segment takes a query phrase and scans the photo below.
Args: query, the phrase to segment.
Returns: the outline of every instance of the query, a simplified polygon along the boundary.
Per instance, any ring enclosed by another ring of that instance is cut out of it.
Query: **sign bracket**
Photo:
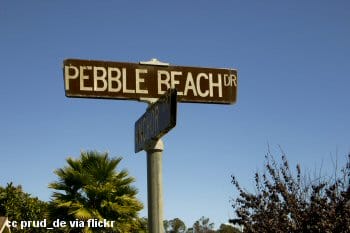
[[[157,58],[153,58],[149,61],[140,61],[139,64],[144,65],[148,65],[163,66],[170,66],[170,63],[168,63],[162,62],[156,59]]]
[[[162,62],[155,58],[150,59],[152,60],[146,61],[140,61],[139,64],[144,65],[163,66],[170,66],[170,63],[168,63]],[[145,102],[149,104],[149,106],[154,103],[159,99],[157,98],[148,98],[140,97],[139,100],[141,102]]]

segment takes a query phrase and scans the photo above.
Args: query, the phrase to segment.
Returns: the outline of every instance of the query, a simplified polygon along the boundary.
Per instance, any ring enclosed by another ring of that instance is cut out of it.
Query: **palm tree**
[[[50,212],[51,220],[59,219],[68,222],[77,220],[84,223],[84,227],[80,228],[71,228],[69,232],[129,232],[137,227],[139,222],[137,213],[144,207],[136,198],[137,190],[131,184],[134,180],[125,169],[117,173],[116,168],[122,158],[109,158],[108,153],[101,153],[93,151],[82,152],[79,159],[67,158],[68,166],[55,170],[55,173],[58,177],[58,181],[52,183],[48,186],[57,191],[53,191]],[[115,221],[107,228],[102,228],[93,227],[88,225],[89,219]]]

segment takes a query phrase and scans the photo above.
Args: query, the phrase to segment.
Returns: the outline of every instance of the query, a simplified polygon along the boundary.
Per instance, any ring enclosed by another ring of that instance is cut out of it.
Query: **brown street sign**
[[[151,105],[147,110],[135,123],[135,153],[145,149],[153,142],[160,138],[173,128],[176,124],[177,102],[177,93],[175,89],[169,89],[159,100]]]
[[[159,98],[170,88],[176,89],[179,102],[211,103],[226,104],[232,104],[236,102],[238,81],[237,70],[233,69],[206,68],[198,67],[174,66],[163,66],[144,64],[119,62],[99,61],[72,59],[66,59],[64,62],[63,74],[64,73],[65,92],[67,97],[98,98],[139,100],[142,98]]]

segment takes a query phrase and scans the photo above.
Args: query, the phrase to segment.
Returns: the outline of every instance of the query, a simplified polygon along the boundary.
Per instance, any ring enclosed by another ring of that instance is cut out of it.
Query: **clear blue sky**
[[[46,186],[57,178],[52,171],[65,165],[67,156],[78,157],[81,150],[109,151],[111,156],[124,156],[120,169],[125,167],[136,180],[135,186],[139,189],[138,197],[146,206],[141,215],[146,216],[147,193],[145,152],[134,154],[134,122],[145,112],[146,104],[132,101],[79,99],[69,99],[65,97],[62,67],[65,58],[135,62],[156,58],[175,65],[235,68],[239,73],[238,102],[234,105],[178,104],[178,125],[164,137],[165,147],[163,162],[165,219],[180,217],[189,226],[203,215],[208,217],[218,226],[234,216],[230,201],[236,194],[232,185],[230,175],[235,174],[245,188],[253,190],[253,173],[263,168],[264,157],[269,144],[274,155],[279,156],[279,145],[284,149],[292,166],[300,162],[303,170],[311,173],[321,167],[330,172],[333,168],[332,161],[338,153],[338,159],[341,164],[350,150],[350,75],[350,1],[122,1],[28,1],[0,0],[0,186],[10,182],[22,185],[25,191],[44,200],[49,200],[51,192]]]

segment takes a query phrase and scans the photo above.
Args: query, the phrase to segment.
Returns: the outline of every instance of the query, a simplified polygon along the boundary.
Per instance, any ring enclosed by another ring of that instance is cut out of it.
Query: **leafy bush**
[[[239,192],[239,197],[234,200],[232,205],[238,218],[230,220],[231,223],[243,226],[244,232],[277,232],[320,232],[324,233],[329,232],[350,232],[350,154],[345,166],[341,170],[340,175],[331,179],[317,179],[308,182],[302,177],[300,165],[296,165],[296,174],[293,175],[286,157],[282,152],[282,160],[279,165],[269,151],[266,157],[265,170],[263,174],[255,173],[255,179],[256,193],[254,194],[247,191],[240,186],[235,176],[232,176],[232,183]]]

